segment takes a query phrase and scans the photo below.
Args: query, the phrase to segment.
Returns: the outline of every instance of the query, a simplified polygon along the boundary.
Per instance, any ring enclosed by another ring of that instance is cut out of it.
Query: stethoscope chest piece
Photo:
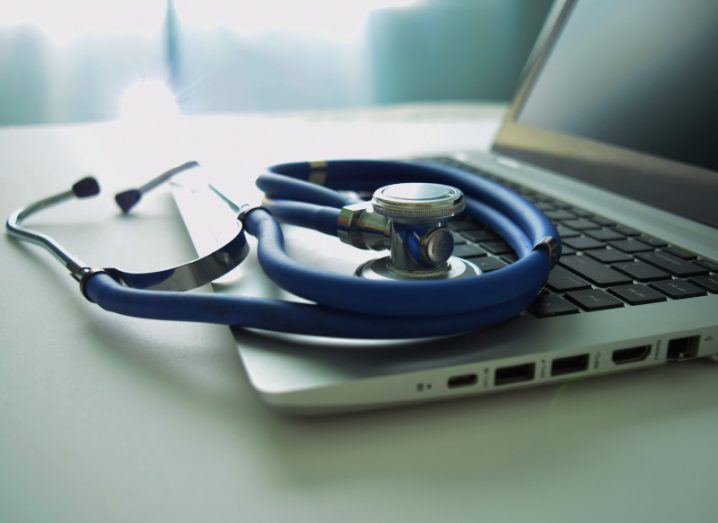
[[[465,208],[464,194],[458,189],[447,185],[428,183],[401,183],[382,187],[376,190],[370,203],[372,209],[363,211],[373,213],[385,222],[385,245],[390,249],[390,255],[364,263],[355,271],[357,276],[373,279],[443,279],[475,276],[482,272],[474,263],[452,256],[454,244],[453,237],[447,225],[449,219],[463,212]]]

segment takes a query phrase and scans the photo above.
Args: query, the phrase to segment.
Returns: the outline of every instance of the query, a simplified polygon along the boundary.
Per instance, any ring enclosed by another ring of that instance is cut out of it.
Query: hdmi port
[[[638,362],[646,359],[651,351],[651,345],[646,345],[644,346],[640,346],[615,350],[612,355],[612,361],[616,364],[622,364]]]

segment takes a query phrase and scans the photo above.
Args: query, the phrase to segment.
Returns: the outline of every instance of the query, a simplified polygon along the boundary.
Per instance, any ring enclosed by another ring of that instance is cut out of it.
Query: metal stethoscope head
[[[449,185],[422,182],[424,183],[399,183],[381,187],[375,191],[370,201],[346,206],[340,211],[339,224],[339,237],[343,241],[359,248],[379,250],[389,249],[390,255],[363,263],[356,271],[357,276],[373,279],[443,279],[478,275],[481,271],[474,263],[452,256],[454,245],[453,237],[448,227],[448,220],[462,213],[465,208],[465,200],[462,191]]]
[[[241,221],[236,221],[237,232],[230,240],[211,253],[176,267],[145,273],[134,273],[115,268],[102,269],[129,287],[153,290],[184,291],[199,287],[218,278],[234,268],[247,256],[249,250]],[[49,252],[68,269],[73,278],[81,282],[95,270],[80,259],[72,254],[58,241],[46,234],[35,231],[21,224],[23,220],[44,209],[74,198],[85,198],[99,194],[100,186],[94,177],[86,177],[75,183],[70,190],[39,200],[17,210],[7,219],[6,226],[9,234],[21,240],[37,244]],[[124,214],[128,213],[140,200],[143,195],[178,174],[198,166],[197,162],[191,161],[170,169],[138,188],[124,191],[115,195],[115,200]]]

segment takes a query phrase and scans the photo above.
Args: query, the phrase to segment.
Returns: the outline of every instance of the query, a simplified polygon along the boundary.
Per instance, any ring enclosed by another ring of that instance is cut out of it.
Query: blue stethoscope
[[[429,337],[461,333],[507,320],[527,308],[540,292],[561,251],[558,233],[548,218],[520,195],[490,180],[453,167],[425,162],[365,160],[339,160],[335,161],[290,163],[273,166],[255,182],[266,196],[260,207],[239,206],[215,188],[211,188],[237,212],[237,234],[213,253],[178,267],[140,275],[114,268],[96,269],[76,258],[51,237],[20,225],[23,219],[44,208],[74,197],[81,198],[100,193],[95,178],[83,178],[70,190],[25,206],[9,216],[5,227],[12,236],[41,245],[61,261],[79,283],[84,297],[106,310],[134,317],[223,324],[289,333],[350,338],[387,339]],[[360,266],[353,277],[313,269],[297,262],[286,254],[280,222],[314,229],[363,249],[388,250],[389,254]],[[471,262],[452,256],[453,242],[448,220],[464,212],[493,230],[509,244],[519,258],[513,263],[492,273],[483,273]],[[209,293],[182,293],[214,280],[236,267],[249,253],[245,231],[258,239],[257,257],[263,270],[278,286],[313,303]],[[120,193],[114,198],[125,213],[130,211],[142,195],[178,173],[198,166],[197,162],[189,162],[168,171],[141,187]],[[371,200],[362,199],[357,194],[373,194]]]

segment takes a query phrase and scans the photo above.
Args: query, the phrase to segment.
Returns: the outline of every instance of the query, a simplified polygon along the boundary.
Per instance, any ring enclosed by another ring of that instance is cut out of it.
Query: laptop
[[[459,151],[420,160],[448,164],[504,184],[533,201],[555,223],[563,241],[563,255],[538,299],[521,316],[487,329],[452,337],[382,342],[284,335],[237,328],[232,330],[247,376],[261,398],[274,407],[297,414],[317,414],[399,405],[498,392],[718,356],[718,102],[718,71],[714,55],[718,45],[718,4],[701,0],[609,2],[588,0],[556,2],[530,58],[517,93],[490,152]],[[348,275],[377,253],[355,249],[319,233],[286,226],[288,253],[300,261]],[[172,191],[196,249],[201,253],[212,251],[224,233],[216,228],[233,217],[214,219],[222,206],[201,185],[176,182]],[[455,254],[475,263],[488,273],[516,260],[504,240],[480,224],[460,218],[450,224],[456,241]],[[271,284],[251,255],[237,270],[213,284],[214,291],[300,300]]]

